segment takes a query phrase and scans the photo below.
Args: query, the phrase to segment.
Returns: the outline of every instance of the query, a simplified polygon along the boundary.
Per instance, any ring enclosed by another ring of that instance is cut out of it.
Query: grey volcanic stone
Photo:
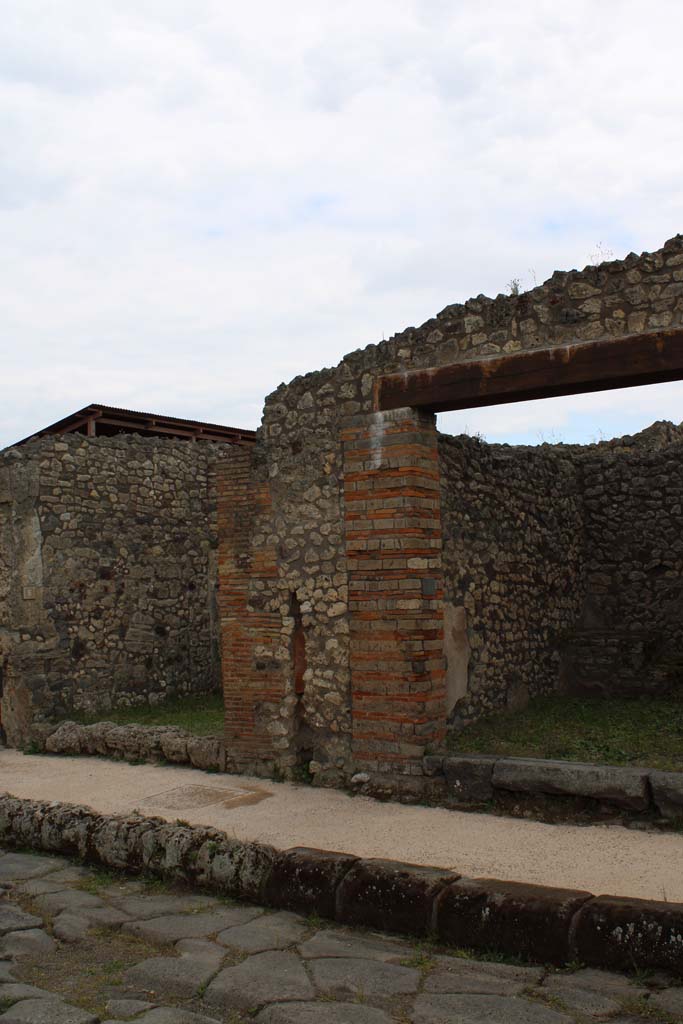
[[[16,1004],[0,1018],[3,1024],[98,1024],[98,1018],[86,1011],[68,1004],[56,998],[54,999],[31,999],[22,1001]]]
[[[593,989],[581,987],[571,976],[563,978],[552,976],[544,985],[542,991],[559,1000],[571,1012],[586,1015],[601,1015],[614,1014],[620,1009],[621,1000],[614,998],[613,994],[601,993]]]
[[[471,993],[505,995],[517,995],[526,987],[537,985],[541,979],[543,972],[541,968],[521,967],[439,956],[435,958],[436,968],[428,974],[425,983],[425,991],[435,993]]]
[[[166,957],[147,959],[127,970],[124,976],[125,982],[130,986],[160,997],[172,996],[191,997],[209,980],[215,971],[215,965],[197,959]]]
[[[683,1017],[683,987],[674,987],[661,992],[653,993],[650,998],[649,1004],[666,1014]]]
[[[36,906],[44,913],[52,915],[63,911],[78,912],[86,908],[102,908],[106,905],[99,897],[87,892],[75,889],[67,889],[59,892],[38,896],[34,901]]]
[[[208,896],[186,894],[180,895],[169,894],[150,896],[137,895],[114,900],[116,907],[132,919],[137,921],[171,915],[175,915],[213,908],[222,905],[218,899]]]
[[[66,866],[67,862],[61,859],[32,854],[8,853],[0,857],[0,881],[15,881],[39,877]]]
[[[315,992],[298,957],[294,953],[277,951],[258,954],[233,967],[227,968],[220,972],[207,988],[204,998],[207,1004],[227,1009],[250,1010],[266,1003],[289,1000],[304,1001],[314,998]]]
[[[0,961],[0,983],[4,983],[13,981],[13,964],[9,961]]]
[[[263,1009],[256,1018],[257,1024],[393,1024],[393,1019],[380,1009],[352,1003],[292,1003],[273,1004]]]
[[[275,949],[283,949],[301,941],[310,928],[306,921],[296,915],[286,912],[282,912],[261,917],[245,925],[227,929],[217,936],[218,941],[224,945],[233,947],[249,953],[255,953]]]
[[[153,1004],[145,1001],[132,999],[112,999],[106,1004],[106,1012],[116,1016],[129,1017],[154,1008]]]
[[[618,767],[537,759],[508,758],[499,760],[493,768],[493,787],[512,791],[588,797],[608,802],[627,809],[644,811],[649,805],[647,782],[649,773],[647,769]]]
[[[54,921],[53,926],[53,933],[55,937],[61,941],[68,943],[78,942],[85,938],[91,926],[89,921],[86,918],[64,910]]]
[[[214,1018],[210,1018],[206,1016],[183,1009],[168,1007],[158,1007],[147,1012],[140,1017],[136,1018],[136,1023],[141,1022],[144,1024],[222,1024]]]
[[[653,770],[649,773],[649,777],[654,801],[659,813],[666,818],[674,818],[683,817],[683,773],[675,772],[666,772]]]
[[[225,948],[217,943],[201,939],[181,939],[175,945],[175,949],[181,956],[205,961],[208,963],[213,963],[217,966],[222,961],[226,954]]]
[[[0,984],[0,1003],[8,1001],[17,1002],[25,999],[48,998],[54,999],[58,997],[51,993],[31,985],[16,983]]]
[[[42,927],[42,920],[34,915],[25,912],[19,908],[11,904],[0,904],[0,936],[9,932]]]
[[[339,998],[352,998],[363,996],[372,998],[411,994],[417,991],[420,980],[420,972],[414,969],[375,961],[345,958],[313,960],[310,967],[315,984],[323,993]]]
[[[20,893],[30,896],[38,896],[65,891],[65,882],[52,880],[52,876],[49,875],[44,878],[39,878],[19,883],[14,886],[15,890]]]
[[[405,944],[388,939],[332,929],[325,929],[317,933],[301,946],[301,954],[305,959],[338,957],[371,959],[385,962],[394,959],[405,958],[407,948]]]
[[[215,934],[229,927],[247,923],[262,913],[261,909],[246,907],[233,907],[222,911],[184,915],[180,914],[161,917],[147,921],[136,921],[125,924],[122,930],[139,936],[153,942],[170,943],[185,938],[200,938]]]
[[[494,766],[499,758],[487,755],[465,755],[461,756],[450,756],[443,759],[443,770],[447,783],[447,791],[450,798],[457,801],[470,802],[483,802],[491,799],[493,794],[492,776]]]
[[[496,995],[439,995],[426,993],[419,996],[416,1000],[412,1016],[413,1024],[573,1024],[573,1018],[537,1003],[514,997],[510,998]]]
[[[0,941],[0,954],[8,954],[12,956],[18,956],[26,954],[39,954],[52,952],[56,945],[54,940],[45,931],[38,929],[29,929],[6,934]]]

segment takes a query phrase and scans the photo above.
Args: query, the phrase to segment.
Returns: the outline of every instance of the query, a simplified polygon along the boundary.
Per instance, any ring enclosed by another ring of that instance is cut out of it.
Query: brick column
[[[351,418],[343,431],[346,547],[348,560],[354,762],[357,767],[377,771],[410,773],[419,763],[426,745],[439,743],[445,735],[445,678],[443,648],[443,592],[438,452],[435,416],[411,408]]]
[[[272,723],[277,721],[286,686],[282,660],[282,619],[274,597],[274,583],[277,578],[276,552],[272,542],[271,499],[267,481],[260,480],[254,472],[251,447],[235,448],[224,461],[219,461],[216,467],[218,550],[218,599],[225,712],[225,739],[228,770],[238,771],[268,769],[277,758],[279,746],[289,741],[276,733]]]

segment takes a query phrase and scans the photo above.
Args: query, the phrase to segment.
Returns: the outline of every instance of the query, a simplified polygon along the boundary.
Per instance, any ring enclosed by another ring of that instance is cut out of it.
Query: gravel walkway
[[[258,841],[280,848],[306,846],[447,868],[468,876],[494,878],[586,890],[594,893],[683,902],[683,836],[674,833],[642,832],[615,825],[570,826],[423,807],[410,807],[351,796],[339,791],[284,784],[240,776],[211,774],[184,767],[137,765],[94,758],[25,755],[16,750],[0,749],[0,788],[18,797],[86,804],[101,813],[129,813],[136,809],[146,815],[216,827],[239,839]]]
[[[683,988],[670,987],[665,978],[630,978],[592,970],[568,972],[464,958],[449,951],[377,934],[322,925],[320,921],[225,901],[199,893],[165,890],[160,885],[107,874],[46,856],[0,851],[0,1022],[12,1024],[115,1024],[130,1020],[147,1024],[350,1024],[585,1024],[594,1020],[626,1024],[649,1021],[683,1021]]]

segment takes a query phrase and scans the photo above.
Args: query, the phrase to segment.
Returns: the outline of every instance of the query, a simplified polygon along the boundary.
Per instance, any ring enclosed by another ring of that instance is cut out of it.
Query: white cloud
[[[0,389],[0,445],[13,440],[91,400],[252,426],[258,422],[263,397],[285,378],[335,362],[346,352],[428,318],[445,305],[481,292],[496,294],[515,276],[529,285],[559,268],[584,265],[600,240],[617,254],[658,246],[680,228],[683,97],[677,80],[683,9],[675,0],[579,2],[563,7],[547,0],[446,3],[442,0],[351,0],[335,5],[303,0],[293,7],[266,0],[230,6],[215,0],[73,0],[68,4],[0,2],[0,237],[3,374]],[[488,412],[487,431],[498,439],[559,428],[580,413],[547,402]],[[634,397],[614,408],[589,395],[592,417],[630,428]],[[655,415],[661,403],[637,398],[645,417]]]

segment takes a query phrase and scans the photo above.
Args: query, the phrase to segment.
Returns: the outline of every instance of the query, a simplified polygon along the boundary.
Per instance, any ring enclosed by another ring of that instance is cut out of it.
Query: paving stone
[[[20,983],[0,984],[0,1003],[7,1001],[17,1002],[25,999],[42,998],[59,998],[53,994],[37,987]]]
[[[303,958],[354,957],[385,961],[410,957],[413,947],[407,943],[395,942],[388,939],[332,929],[322,929],[300,947]]]
[[[144,1014],[143,1016],[136,1018],[136,1024],[140,1022],[143,1024],[221,1024],[215,1018],[192,1012],[184,1009],[159,1007]]]
[[[230,907],[221,911],[193,914],[164,916],[146,921],[135,921],[125,924],[122,930],[139,936],[153,942],[171,943],[184,938],[200,938],[220,932],[229,927],[247,923],[262,913],[261,909],[246,907]]]
[[[131,1017],[154,1008],[154,1004],[145,1001],[133,999],[112,999],[107,1003],[105,1008],[108,1013],[124,1017]]]
[[[314,998],[315,993],[299,958],[292,952],[275,951],[256,954],[236,966],[223,969],[207,988],[204,999],[208,1005],[221,1007],[225,1009],[250,1010],[268,1003],[289,1000],[305,1001]]]
[[[33,897],[53,893],[65,891],[68,883],[59,880],[55,881],[54,876],[51,874],[43,878],[32,879],[14,884],[14,891]]]
[[[53,924],[53,933],[55,937],[61,941],[68,943],[74,943],[82,940],[86,937],[91,925],[87,918],[81,916],[71,912],[65,911],[57,916]]]
[[[5,983],[13,980],[12,971],[13,973],[13,964],[8,961],[0,961],[0,983]]]
[[[8,853],[0,856],[0,881],[16,881],[39,877],[56,870],[67,866],[67,862],[60,858],[50,858],[32,854]]]
[[[224,906],[220,901],[209,896],[193,895],[163,895],[152,896],[136,895],[113,900],[116,907],[134,920],[143,920]]]
[[[420,972],[414,969],[398,965],[360,959],[342,958],[329,958],[311,962],[310,968],[315,985],[325,994],[340,998],[353,998],[358,996],[372,998],[411,994],[417,991],[421,977]]]
[[[263,1009],[256,1018],[257,1024],[393,1024],[393,1019],[380,1009],[352,1003],[293,1003],[273,1004]]]
[[[299,916],[288,912],[282,912],[263,916],[245,925],[234,927],[219,933],[217,940],[224,945],[236,948],[245,952],[254,953],[275,949],[283,949],[301,941],[311,929],[309,924]]]
[[[536,985],[540,982],[543,972],[540,968],[529,968],[467,960],[451,957],[434,957],[435,969],[427,975],[424,990],[435,993],[472,993],[506,995],[517,995],[525,988]]]
[[[666,1013],[679,1016],[683,1019],[683,987],[673,987],[664,991],[653,993],[650,998],[649,1004]]]
[[[637,998],[638,990],[633,988],[630,992],[612,991],[606,989],[602,991],[595,985],[582,985],[580,977],[575,974],[569,975],[551,975],[545,980],[542,991],[560,1000],[568,1009],[577,1013],[599,1015],[618,1012],[624,997]]]
[[[99,888],[98,892],[102,897],[110,899],[120,899],[134,896],[142,894],[146,891],[146,885],[143,881],[135,880],[120,880]]]
[[[86,879],[93,879],[95,872],[90,868],[67,863],[67,866],[51,873],[50,880],[64,883],[65,884],[71,884],[80,882]]]
[[[592,968],[586,968],[567,974],[549,974],[544,985],[549,986],[552,979],[559,979],[557,985],[571,982],[579,987],[599,992],[607,992],[615,997],[626,998],[635,998],[646,993],[646,989],[636,986],[627,976]]]
[[[107,928],[118,928],[123,924],[128,922],[130,918],[117,909],[105,905],[104,907],[83,908],[79,909],[75,912],[76,916],[80,916],[89,922],[91,926]]]
[[[38,896],[34,901],[37,908],[43,913],[53,915],[66,911],[77,913],[86,908],[105,908],[105,903],[100,898],[90,893],[75,889],[67,889],[59,892]]]
[[[38,927],[42,927],[42,920],[34,915],[27,913],[15,905],[5,903],[0,906],[0,936],[15,931],[31,929]]]
[[[56,998],[54,999],[31,999],[22,1001],[16,1004],[0,1017],[0,1021],[4,1024],[98,1024],[98,1018],[86,1011],[68,1004]]]
[[[146,960],[125,971],[124,979],[127,985],[155,996],[169,996],[191,997],[212,977],[216,969],[214,964],[190,958],[159,957]]]
[[[30,929],[8,933],[0,940],[0,954],[8,953],[12,956],[19,956],[27,954],[39,954],[52,952],[56,945],[55,940],[44,931],[39,929]]]
[[[411,1016],[412,1024],[573,1024],[573,1018],[538,1003],[514,997],[472,994],[452,995],[424,993],[416,999],[415,1006]]]
[[[196,959],[203,960],[210,963],[220,964],[226,955],[226,949],[217,943],[201,939],[183,939],[175,944],[175,949],[181,956]]]

